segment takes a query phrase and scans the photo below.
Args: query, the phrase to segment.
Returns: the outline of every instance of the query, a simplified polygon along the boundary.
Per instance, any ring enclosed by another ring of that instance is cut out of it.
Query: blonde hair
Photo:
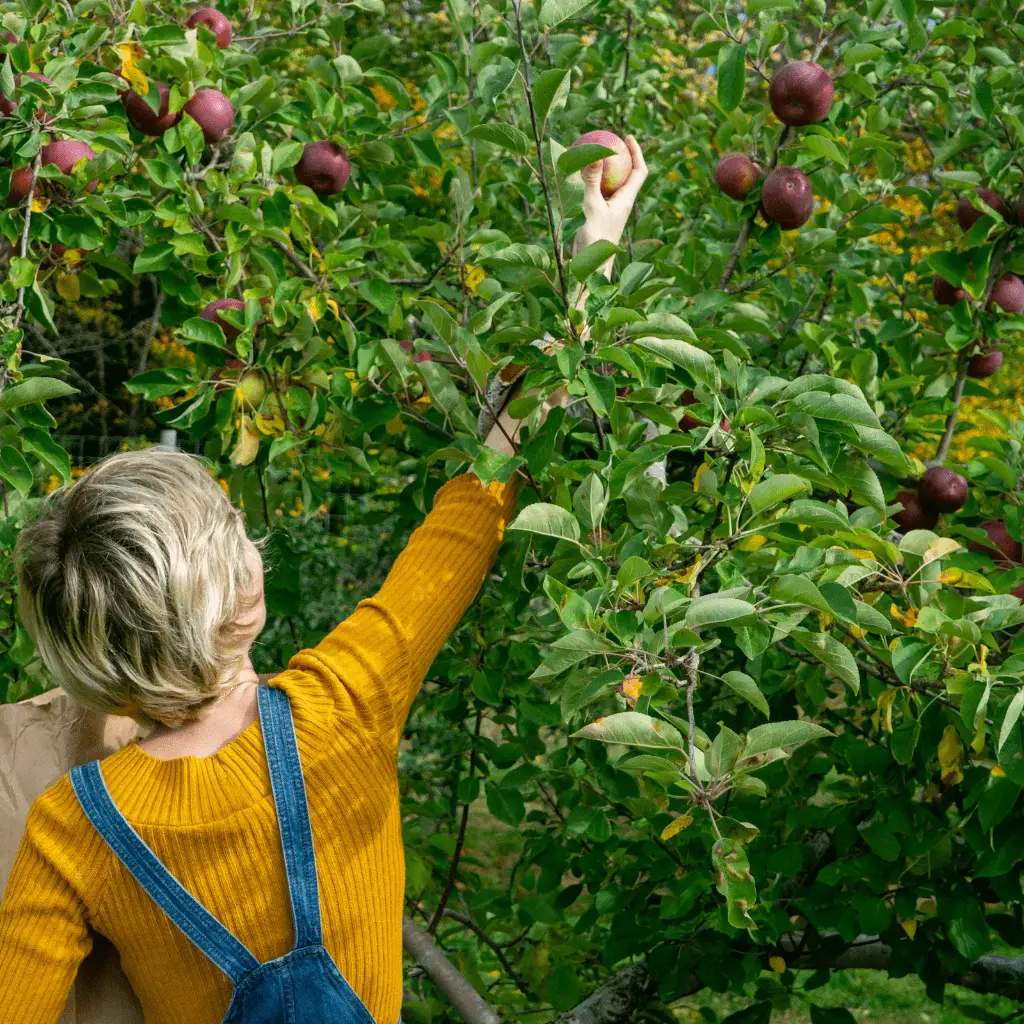
[[[70,487],[52,492],[43,502],[40,517],[21,532],[16,547],[20,617],[51,675],[74,698],[93,709],[175,727],[189,721],[221,695],[225,684],[243,665],[246,651],[235,622],[261,598],[260,583],[254,580],[243,518],[199,459],[178,451],[157,447],[109,455]]]

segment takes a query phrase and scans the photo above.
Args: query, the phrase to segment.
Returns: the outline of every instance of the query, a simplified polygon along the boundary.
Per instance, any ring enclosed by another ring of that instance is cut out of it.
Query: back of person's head
[[[240,640],[237,620],[262,597],[262,582],[255,570],[242,516],[200,460],[181,452],[156,447],[107,456],[71,486],[55,491],[44,499],[39,518],[21,532],[16,549],[21,619],[54,680],[82,704],[103,712],[130,716],[145,724],[159,721],[174,727],[192,719],[221,694],[223,685],[243,664],[248,643]]]

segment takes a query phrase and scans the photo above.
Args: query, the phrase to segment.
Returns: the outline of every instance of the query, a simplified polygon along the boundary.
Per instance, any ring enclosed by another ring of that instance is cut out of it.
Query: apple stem
[[[523,30],[521,11],[522,0],[513,0],[517,37],[523,61],[522,75],[538,158],[538,177],[543,192],[563,302],[567,313],[570,307],[569,297],[560,245],[554,218],[550,192],[548,185],[542,146],[542,134],[537,120],[533,97],[529,58],[526,48]],[[567,320],[567,325],[574,341],[578,341],[577,329],[571,320]]]
[[[953,408],[949,415],[934,458],[929,462],[929,466],[942,465],[948,456],[957,422],[970,360],[969,352],[974,346],[966,346],[960,353],[957,375],[953,391]],[[974,321],[976,329],[980,328],[980,314],[987,306],[1004,258],[1013,246],[1005,237],[995,248],[990,266],[984,294],[974,313]]]

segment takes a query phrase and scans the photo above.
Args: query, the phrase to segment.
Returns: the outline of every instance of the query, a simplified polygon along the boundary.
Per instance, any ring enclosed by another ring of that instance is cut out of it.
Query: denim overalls
[[[116,808],[108,791],[97,760],[70,772],[72,784],[86,815],[129,872],[172,921],[233,983],[234,994],[222,1024],[302,1024],[319,1021],[328,1024],[375,1024],[372,1017],[339,970],[323,944],[317,874],[307,800],[289,700],[283,689],[261,685],[258,691],[259,712],[281,839],[294,922],[295,944],[292,952],[263,964],[173,877]]]

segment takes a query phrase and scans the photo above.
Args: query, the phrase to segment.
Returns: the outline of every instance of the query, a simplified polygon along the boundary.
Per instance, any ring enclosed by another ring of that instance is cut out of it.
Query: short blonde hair
[[[74,699],[101,712],[132,716],[146,725],[159,721],[173,727],[193,719],[223,692],[224,683],[242,667],[246,651],[237,634],[236,619],[260,598],[259,584],[253,578],[243,517],[199,459],[176,450],[157,447],[107,456],[69,488],[53,491],[43,502],[40,517],[22,531],[16,546],[20,617],[51,675]]]

